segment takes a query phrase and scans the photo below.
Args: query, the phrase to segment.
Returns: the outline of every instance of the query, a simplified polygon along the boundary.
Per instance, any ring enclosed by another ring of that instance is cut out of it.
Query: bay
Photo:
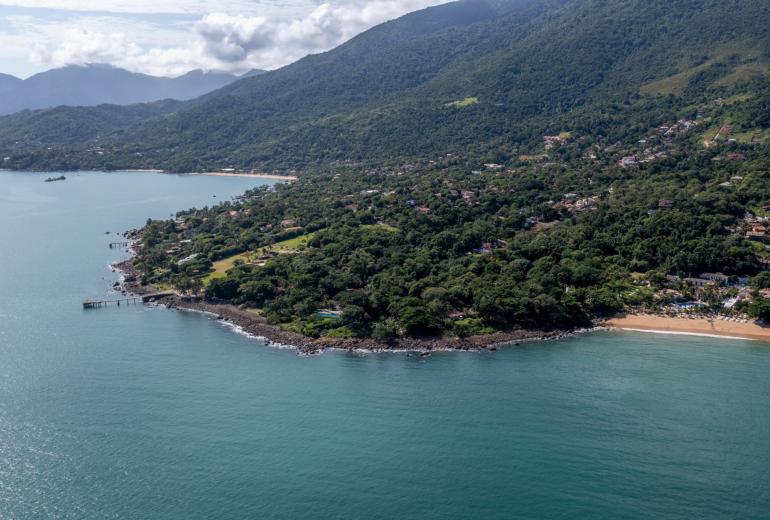
[[[408,518],[766,518],[770,503],[767,469],[770,465],[770,346],[758,342],[630,333],[594,333],[556,342],[529,344],[492,353],[441,353],[425,359],[396,354],[357,356],[333,351],[310,359],[264,345],[201,315],[140,306],[83,311],[82,299],[108,294],[115,277],[107,265],[125,254],[107,247],[116,232],[140,226],[149,217],[166,217],[178,209],[216,203],[267,180],[127,173],[72,172],[64,182],[42,183],[49,174],[0,173],[0,519]]]

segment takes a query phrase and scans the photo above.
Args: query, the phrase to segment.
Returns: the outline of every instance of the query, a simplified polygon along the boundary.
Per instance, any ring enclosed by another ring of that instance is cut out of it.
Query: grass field
[[[710,59],[696,66],[685,67],[675,74],[649,82],[641,87],[641,93],[651,95],[681,95],[691,79],[699,72],[704,71],[715,64],[728,62],[731,57],[739,56],[742,62],[732,66],[732,71],[718,80],[714,84],[718,86],[728,86],[756,75],[766,75],[770,72],[761,52],[749,47],[745,47],[738,43],[734,43],[717,48]]]
[[[464,108],[479,104],[479,97],[469,97],[462,100],[459,100],[448,103],[445,106],[449,108]]]
[[[256,263],[257,257],[264,253],[272,252],[280,254],[290,254],[295,252],[305,246],[315,233],[308,234],[283,241],[264,247],[257,251],[251,251],[231,256],[213,263],[213,270],[205,275],[202,279],[205,286],[217,279],[225,278],[227,271],[233,267],[238,260],[248,263]]]
[[[388,224],[382,223],[378,224],[372,224],[362,225],[361,227],[365,229],[372,230],[380,229],[391,232],[395,233],[399,231],[398,229]]]

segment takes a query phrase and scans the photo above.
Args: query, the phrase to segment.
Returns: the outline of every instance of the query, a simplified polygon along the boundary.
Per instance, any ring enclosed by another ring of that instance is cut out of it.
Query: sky
[[[72,64],[105,63],[131,70],[155,75],[176,76],[194,69],[224,71],[241,73],[251,69],[276,69],[309,54],[327,51],[373,26],[415,10],[442,3],[446,0],[90,0],[0,0],[0,72],[24,78],[41,71]]]

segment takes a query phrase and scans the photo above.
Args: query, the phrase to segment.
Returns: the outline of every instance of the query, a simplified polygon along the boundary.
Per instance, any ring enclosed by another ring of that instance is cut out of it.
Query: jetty
[[[124,304],[128,305],[133,304],[146,303],[155,299],[175,295],[174,291],[168,291],[164,292],[159,292],[142,295],[130,296],[114,299],[94,300],[90,299],[83,302],[83,309],[93,309],[105,307],[112,305],[120,306]]]
[[[110,249],[128,247],[130,242],[126,241],[122,241],[124,242],[113,242],[109,243],[109,247]]]

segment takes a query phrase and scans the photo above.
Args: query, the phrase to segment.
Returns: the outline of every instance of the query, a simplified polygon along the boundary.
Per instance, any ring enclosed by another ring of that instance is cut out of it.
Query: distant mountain
[[[267,71],[260,69],[252,69],[241,75],[240,78],[243,79],[251,77],[254,77],[265,73]]]
[[[539,145],[545,132],[573,131],[582,135],[614,140],[631,138],[654,122],[706,100],[741,95],[746,119],[759,128],[770,125],[767,107],[770,100],[770,6],[763,0],[465,0],[419,11],[371,29],[330,52],[309,56],[284,68],[238,81],[180,106],[174,113],[140,122],[105,140],[111,163],[192,171],[202,168],[228,166],[250,168],[297,167],[343,160],[387,161],[452,153],[484,155],[491,158]],[[85,166],[99,168],[106,159],[85,154],[80,159]],[[61,150],[71,160],[78,155],[77,149]]]
[[[0,92],[4,92],[20,84],[22,80],[13,76],[5,74],[0,73]]]
[[[121,130],[155,118],[172,113],[184,104],[174,100],[163,100],[156,102],[123,106],[106,104],[92,107],[75,107],[61,106],[33,111],[28,110],[0,117],[0,149],[11,151],[15,149],[44,148],[90,142],[97,146],[101,139],[107,136],[115,139]]]
[[[0,114],[10,114],[28,109],[40,109],[61,106],[94,106],[102,104],[124,105],[156,101],[166,99],[189,100],[222,87],[239,79],[236,75],[195,70],[176,78],[157,77],[128,71],[107,65],[88,65],[84,66],[69,66],[40,73],[25,80],[7,80],[0,76],[0,89],[3,93],[0,103]]]

